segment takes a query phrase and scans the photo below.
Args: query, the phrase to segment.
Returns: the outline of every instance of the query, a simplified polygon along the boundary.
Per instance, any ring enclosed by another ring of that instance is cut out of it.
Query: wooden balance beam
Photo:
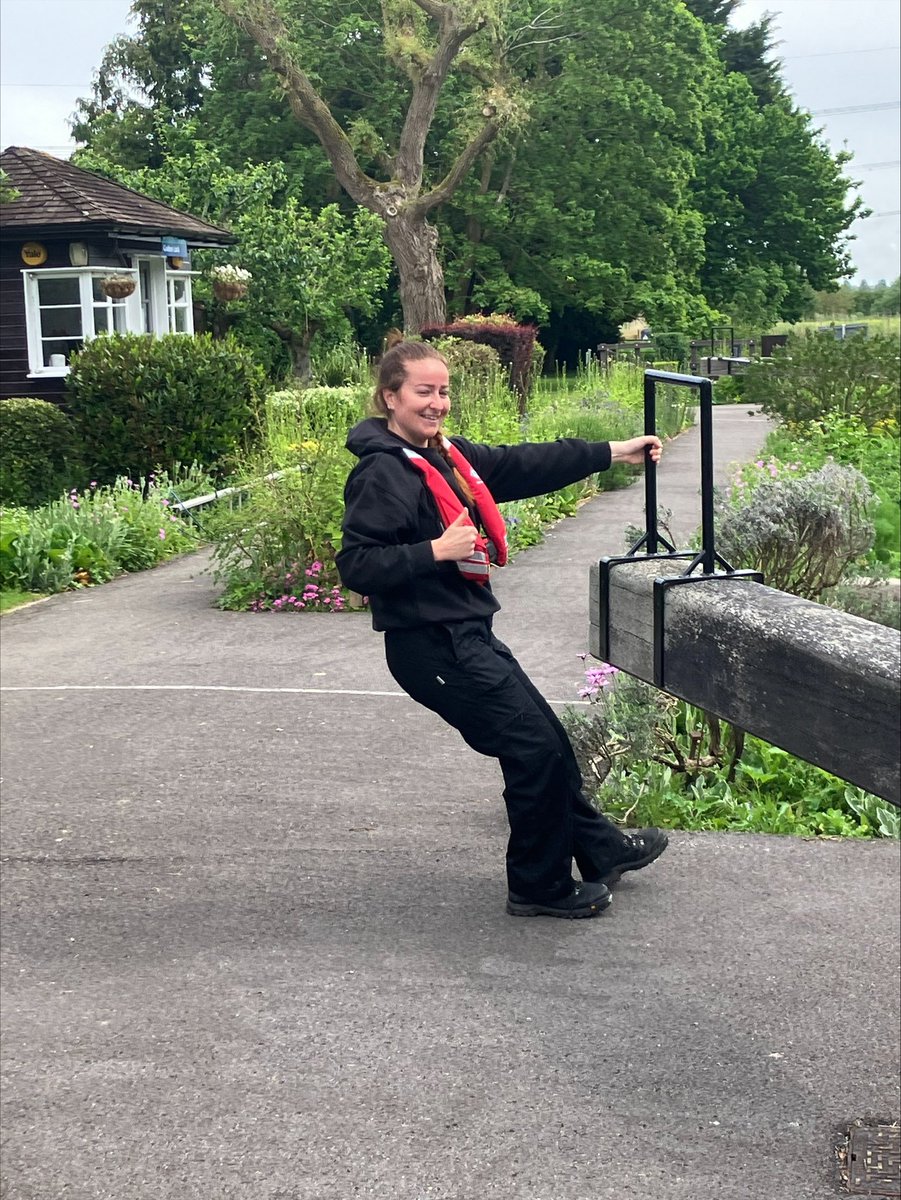
[[[889,628],[773,589],[745,577],[704,579],[676,586],[655,586],[655,580],[673,578],[686,570],[685,559],[653,559],[639,554],[628,560],[606,560],[591,569],[589,650],[595,656],[897,805],[901,804],[901,634]]]

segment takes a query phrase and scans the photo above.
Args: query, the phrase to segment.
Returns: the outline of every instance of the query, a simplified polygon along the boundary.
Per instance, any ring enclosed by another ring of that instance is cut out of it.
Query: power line
[[[812,111],[810,116],[840,115],[856,113],[862,113],[895,109],[901,107],[901,100],[863,105],[842,107],[829,109]]]
[[[861,164],[853,164],[854,170],[871,170],[891,168],[901,166],[901,160],[893,160],[880,162]]]
[[[901,46],[886,46],[884,47],[876,47],[833,51],[781,56],[782,61],[811,58],[812,57],[837,56],[888,51],[898,51]]]

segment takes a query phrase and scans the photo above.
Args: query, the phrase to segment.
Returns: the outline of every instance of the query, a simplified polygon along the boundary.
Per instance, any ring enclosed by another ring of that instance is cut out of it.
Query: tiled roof
[[[0,225],[4,230],[51,229],[71,230],[75,228],[179,236],[190,242],[207,244],[229,244],[237,240],[231,233],[65,161],[28,148],[10,146],[0,154],[0,167],[8,176],[7,182],[19,192],[18,198],[1,206]]]

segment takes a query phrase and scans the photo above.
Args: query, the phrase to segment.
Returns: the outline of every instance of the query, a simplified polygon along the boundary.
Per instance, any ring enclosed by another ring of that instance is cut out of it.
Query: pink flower
[[[166,536],[166,530],[160,527],[158,535],[160,540],[165,540]]]

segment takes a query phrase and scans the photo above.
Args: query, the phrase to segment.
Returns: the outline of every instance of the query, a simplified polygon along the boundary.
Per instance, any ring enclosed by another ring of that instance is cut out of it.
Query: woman
[[[500,760],[510,831],[507,853],[508,913],[521,916],[594,917],[611,902],[608,883],[655,860],[667,845],[666,835],[655,828],[627,835],[585,801],[573,749],[560,722],[508,650],[492,633],[492,617],[499,608],[488,581],[489,560],[502,565],[506,558],[505,527],[495,503],[545,494],[620,462],[643,463],[647,452],[656,463],[662,443],[651,435],[613,443],[563,439],[554,442],[492,447],[442,435],[441,428],[450,408],[448,369],[444,358],[428,343],[402,341],[383,355],[373,400],[377,415],[351,429],[346,445],[360,460],[347,479],[342,548],[336,559],[345,586],[369,597],[374,629],[384,632],[388,669],[404,691],[458,729],[471,748]],[[574,859],[582,878],[578,883],[571,878]]]

